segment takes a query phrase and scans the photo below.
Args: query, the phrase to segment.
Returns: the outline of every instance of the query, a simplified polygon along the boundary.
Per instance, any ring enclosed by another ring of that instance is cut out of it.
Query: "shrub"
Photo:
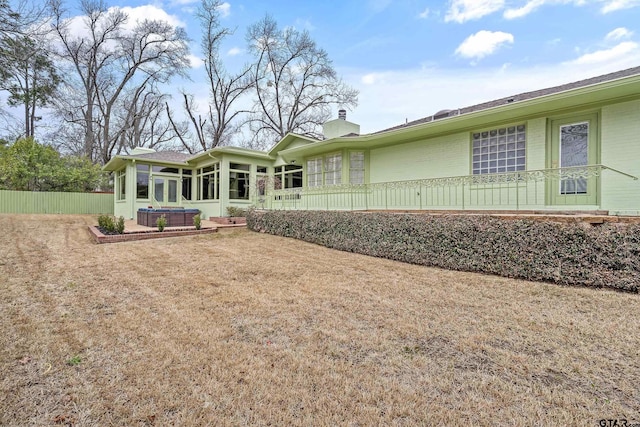
[[[125,221],[123,216],[120,216],[116,222],[115,226],[115,230],[117,234],[123,234],[125,229]]]
[[[163,214],[156,220],[156,224],[158,228],[158,231],[162,232],[165,228],[167,224],[167,220],[165,215]]]
[[[98,218],[98,227],[106,234],[123,234],[125,226],[124,222],[124,218],[125,217],[121,216],[116,220],[114,216],[108,215],[100,215]]]
[[[248,209],[230,206],[226,208],[228,216],[233,217],[245,217],[247,213],[247,210]]]
[[[114,217],[110,215],[100,215],[98,218],[98,225],[102,230],[103,231],[107,233],[115,233],[116,231],[116,225],[114,219]]]
[[[577,223],[568,224],[546,221],[535,221],[523,219],[505,219],[487,216],[437,215],[316,211],[259,211],[249,210],[246,223],[249,229],[303,240],[332,248],[411,263],[463,271],[481,272],[516,278],[570,285],[614,288],[638,293],[640,281],[640,224],[609,224],[593,227]]]
[[[196,230],[200,230],[201,228],[201,216],[200,214],[196,214],[193,218],[193,223],[195,227]]]

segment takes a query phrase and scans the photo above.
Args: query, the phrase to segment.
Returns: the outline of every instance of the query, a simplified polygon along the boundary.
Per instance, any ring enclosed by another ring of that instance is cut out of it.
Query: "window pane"
[[[299,170],[288,172],[284,174],[284,188],[297,188],[302,187],[303,175],[302,169]]]
[[[337,185],[341,184],[342,164],[342,158],[341,154],[334,154],[326,157],[325,162],[325,185]]]
[[[154,196],[156,201],[159,202],[163,202],[164,200],[164,179],[162,178],[156,178],[154,181]]]
[[[249,174],[247,173],[230,171],[229,176],[229,199],[249,199]]]
[[[171,168],[162,166],[153,166],[152,168],[153,172],[164,173],[168,173],[177,174],[179,173],[179,169],[175,168]]]
[[[125,200],[126,198],[126,172],[127,171],[123,170],[119,172],[118,171],[116,180],[117,190],[117,199],[120,200]]]
[[[173,179],[169,179],[171,180],[168,180],[168,202],[172,203],[176,203],[177,201],[177,192],[178,194],[177,187],[177,180]]]
[[[358,185],[359,184],[364,184],[365,169],[365,165],[364,152],[350,152],[350,159],[349,180],[350,184]]]
[[[482,132],[476,132],[472,134],[472,156],[472,174],[495,173],[501,173],[515,170],[517,164],[517,170],[524,170],[526,151],[526,126],[522,124],[520,125],[494,129]]]
[[[250,165],[246,164],[232,163],[230,163],[230,169],[234,169],[238,170],[249,171],[250,169]]]
[[[311,159],[307,161],[307,186],[311,187],[322,186],[322,161],[321,157],[316,159]]]
[[[191,200],[192,198],[192,193],[191,189],[192,185],[192,178],[190,177],[186,177],[182,179],[182,197],[183,197],[187,200]]]
[[[136,197],[139,199],[149,199],[149,173],[143,173],[137,172],[137,179]],[[148,167],[146,169],[148,172]]]
[[[584,122],[560,127],[560,163],[561,167],[569,167],[584,166],[588,164],[588,147],[589,123]],[[561,194],[587,194],[587,181],[584,177],[574,179],[563,179],[561,183]]]

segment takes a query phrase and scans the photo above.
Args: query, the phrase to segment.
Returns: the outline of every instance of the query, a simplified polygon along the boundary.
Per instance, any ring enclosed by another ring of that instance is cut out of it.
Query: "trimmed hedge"
[[[488,216],[437,215],[322,211],[267,211],[249,210],[247,214],[247,227],[252,230],[298,239],[336,249],[411,263],[455,270],[488,273],[508,277],[570,285],[613,288],[637,293],[640,285],[640,224],[606,224],[594,227],[589,225],[500,218]]]

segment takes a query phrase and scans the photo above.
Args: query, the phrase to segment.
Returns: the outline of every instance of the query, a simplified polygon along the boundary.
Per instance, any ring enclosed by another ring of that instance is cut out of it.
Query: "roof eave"
[[[362,144],[364,148],[376,148],[380,146],[398,144],[421,138],[429,137],[457,131],[463,131],[467,128],[503,121],[518,119],[581,106],[586,108],[590,106],[627,98],[640,98],[640,74],[623,78],[545,95],[538,97],[514,102],[411,126],[394,129],[380,133],[363,135],[356,137],[340,137],[318,142],[310,146],[297,147],[279,152],[286,161],[297,160],[304,156],[314,155],[332,149],[338,149]]]
[[[190,165],[185,161],[171,161],[167,160],[157,159],[142,158],[137,156],[124,155],[118,155],[109,160],[102,168],[102,170],[109,171],[115,171],[121,169],[123,165],[125,165],[127,161],[138,162],[142,162],[158,164],[183,167]]]

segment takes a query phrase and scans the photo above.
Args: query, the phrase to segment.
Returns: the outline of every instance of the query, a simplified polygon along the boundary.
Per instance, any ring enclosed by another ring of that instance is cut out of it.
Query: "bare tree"
[[[249,120],[250,127],[254,136],[254,143],[261,147],[272,144],[290,132],[295,132],[314,137],[320,137],[320,126],[330,117],[333,106],[352,108],[357,105],[358,91],[344,83],[338,76],[326,51],[318,47],[307,31],[300,31],[294,28],[279,29],[275,20],[267,15],[260,21],[249,27],[247,34],[248,50],[255,56],[251,75],[256,98],[253,112]]]
[[[118,111],[130,112],[136,109],[144,91],[154,89],[156,83],[166,83],[176,74],[184,75],[188,64],[188,39],[184,30],[162,21],[145,20],[128,25],[128,15],[118,8],[108,8],[102,0],[82,0],[81,5],[84,34],[72,34],[69,28],[71,21],[65,18],[65,11],[60,0],[52,0],[53,27],[61,46],[58,55],[68,63],[71,78],[66,79],[68,87],[65,93],[70,96],[62,99],[58,106],[66,123],[71,126],[81,126],[83,133],[82,154],[97,162],[104,163],[127,147],[123,137],[132,128],[136,126],[136,114],[114,114]]]
[[[135,88],[125,99],[125,105],[130,105],[129,109],[120,111],[118,119],[123,123],[130,123],[131,125],[125,132],[121,133],[121,140],[119,144],[127,150],[139,147],[155,148],[159,147],[168,148],[176,140],[176,135],[173,131],[171,123],[167,119],[164,107],[170,96],[161,92],[154,84],[150,87],[144,86]]]
[[[180,131],[189,128],[189,136],[195,137],[195,141],[190,141],[185,137],[180,138],[185,148],[191,152],[209,149],[221,145],[227,144],[238,128],[236,124],[238,116],[247,112],[239,109],[232,109],[245,92],[250,88],[251,82],[249,75],[251,67],[247,66],[235,73],[229,72],[224,65],[220,57],[220,45],[223,39],[232,34],[232,30],[220,26],[219,17],[219,8],[222,3],[218,0],[202,0],[197,15],[200,22],[202,32],[201,47],[204,56],[203,60],[206,73],[210,99],[208,107],[204,116],[198,113],[192,95],[183,92],[183,109],[189,120],[178,122],[173,119],[168,104],[166,106],[167,113],[170,117],[175,132],[180,135]]]

